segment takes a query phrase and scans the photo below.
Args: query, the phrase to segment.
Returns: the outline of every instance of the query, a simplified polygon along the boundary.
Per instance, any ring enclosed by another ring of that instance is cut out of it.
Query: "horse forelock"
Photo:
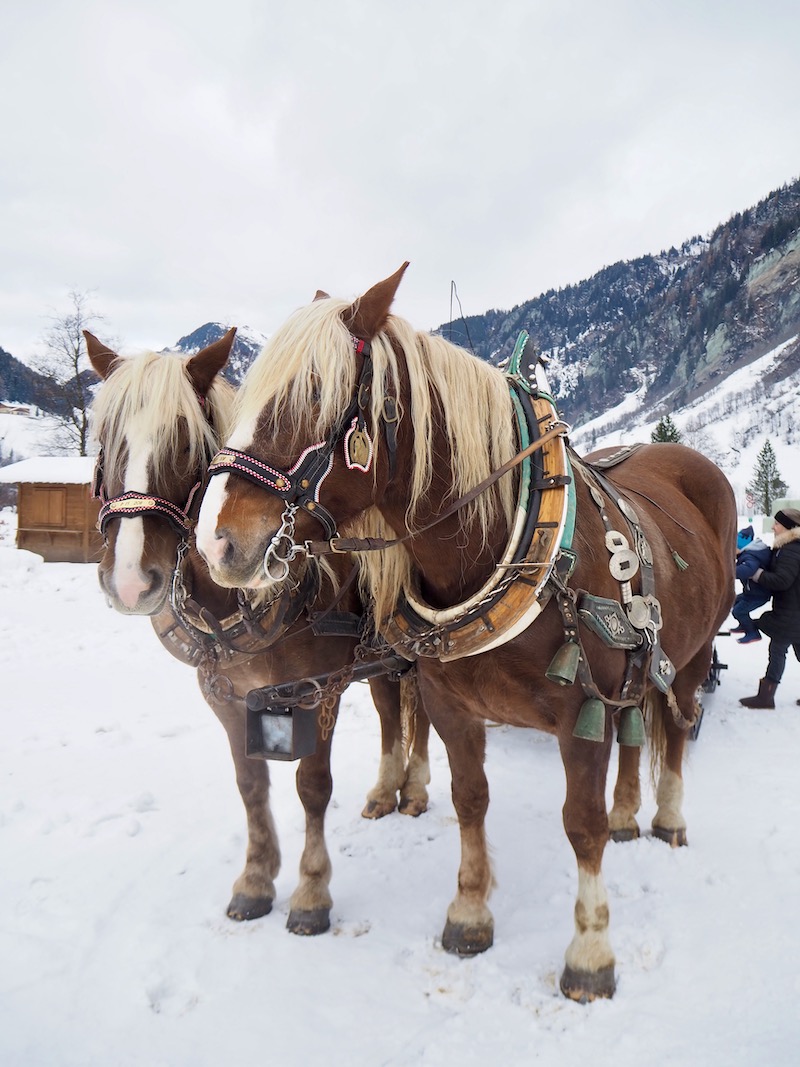
[[[444,414],[443,429],[452,451],[452,496],[465,493],[513,454],[516,441],[506,380],[500,371],[448,341],[413,329],[404,319],[390,315],[384,330],[372,340],[373,377],[372,398],[373,425],[379,425],[387,393],[399,398],[399,418],[411,418],[414,430],[414,451],[408,515],[412,519],[429,486],[435,463],[433,432],[438,410]],[[276,436],[291,426],[300,445],[324,438],[338,421],[355,395],[357,367],[351,337],[340,315],[353,305],[345,300],[319,300],[294,313],[272,337],[249,370],[236,401],[235,423],[255,425],[266,409],[265,432]],[[514,506],[508,478],[501,488],[502,507],[509,517]],[[476,508],[483,520],[491,518],[491,494],[477,501]],[[406,404],[399,383],[399,358],[405,363],[409,392]]]
[[[202,404],[186,371],[186,360],[178,355],[148,353],[119,360],[112,374],[103,382],[92,405],[93,436],[104,448],[104,475],[108,483],[123,483],[128,455],[148,452],[156,478],[167,478],[174,460],[181,423],[186,427],[189,447],[188,463],[192,469],[201,469],[227,434],[230,426],[234,392],[233,387],[217,377]]]
[[[350,336],[340,317],[348,302],[327,299],[299,309],[271,336],[257,358],[249,368],[238,394],[235,407],[235,427],[254,425],[264,412],[266,420],[266,433],[275,438],[290,425],[296,440],[304,445],[324,437],[350,403],[355,387],[356,364]]]

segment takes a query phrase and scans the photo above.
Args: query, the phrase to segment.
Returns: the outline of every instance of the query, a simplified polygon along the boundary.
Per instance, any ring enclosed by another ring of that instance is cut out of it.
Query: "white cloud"
[[[521,0],[451,4],[308,0],[300,5],[259,4],[253,0],[115,3],[47,1],[14,10],[0,40],[0,91],[7,102],[0,125],[6,167],[0,177],[0,227],[4,240],[0,294],[0,345],[25,358],[34,348],[47,315],[72,288],[96,290],[94,304],[129,348],[168,344],[209,318],[240,322],[268,332],[319,287],[346,297],[358,293],[408,259],[412,261],[396,309],[419,327],[433,327],[450,317],[450,281],[455,278],[466,314],[514,305],[547,289],[580,280],[608,263],[668,246],[712,227],[795,176],[800,89],[793,50],[800,10],[781,2],[646,5],[630,0],[554,4]]]

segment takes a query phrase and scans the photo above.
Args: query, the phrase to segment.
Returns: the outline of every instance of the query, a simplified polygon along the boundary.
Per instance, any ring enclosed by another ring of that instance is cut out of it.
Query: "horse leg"
[[[610,739],[602,744],[570,736],[559,738],[567,785],[563,816],[565,829],[576,856],[578,867],[578,892],[574,911],[575,933],[565,955],[565,966],[560,982],[561,991],[571,999],[584,1003],[600,997],[612,997],[615,990],[614,957],[608,934],[609,918],[608,900],[601,869],[604,849],[609,835],[605,801],[605,784],[610,754]]]
[[[614,792],[613,808],[609,814],[609,828],[611,841],[625,842],[637,839],[640,833],[638,824],[635,817],[641,806],[640,765],[641,748],[628,745],[618,745],[618,774]]]
[[[404,751],[402,731],[399,683],[384,676],[370,679],[372,699],[379,716],[381,728],[381,755],[377,782],[367,794],[367,802],[362,812],[364,818],[379,819],[395,810],[397,806],[397,795],[404,779]]]
[[[434,724],[446,747],[452,778],[452,798],[459,822],[461,841],[461,854],[457,894],[449,906],[441,944],[446,951],[461,956],[473,956],[488,949],[493,944],[493,917],[486,903],[494,883],[485,834],[485,818],[489,798],[488,785],[484,770],[486,733],[483,721],[475,720],[464,723],[463,717],[447,715],[443,720],[434,718]]]
[[[378,780],[367,796],[367,803],[362,812],[362,817],[378,819],[398,808],[397,797],[400,793],[399,812],[416,816],[427,810],[428,798],[426,786],[430,779],[427,751],[429,723],[419,704],[415,677],[392,680],[386,675],[369,680],[373,701],[380,717],[382,746]]]
[[[694,719],[697,709],[697,690],[707,676],[713,653],[712,642],[708,642],[678,673],[672,685],[672,694],[683,721],[676,722],[667,697],[661,695],[658,704],[660,711],[660,729],[655,746],[659,773],[656,792],[657,810],[652,821],[653,835],[674,847],[685,846],[687,842],[686,825],[682,810],[683,792],[682,766],[689,725]]]
[[[430,722],[421,701],[415,672],[403,678],[400,683],[401,689],[401,705],[408,735],[408,756],[404,780],[400,790],[400,800],[399,809],[401,813],[416,816],[427,810],[428,802],[427,786],[430,781],[429,746]]]
[[[306,821],[305,843],[300,862],[300,880],[290,899],[290,911],[287,921],[287,930],[298,935],[311,936],[326,932],[330,927],[330,915],[332,900],[329,889],[332,867],[324,832],[324,819],[332,792],[332,777],[330,767],[330,759],[333,728],[324,739],[319,728],[315,753],[300,760],[296,776],[297,792],[305,811]],[[338,700],[332,713],[336,719],[339,707]]]
[[[237,784],[246,812],[248,838],[245,867],[233,886],[232,897],[227,908],[227,915],[236,921],[251,920],[268,914],[271,910],[275,895],[274,880],[280,868],[280,850],[276,831],[269,805],[269,772],[265,761],[250,759],[245,755],[246,714],[243,702],[237,699],[224,703],[208,699],[209,704],[226,731],[234,764]]]

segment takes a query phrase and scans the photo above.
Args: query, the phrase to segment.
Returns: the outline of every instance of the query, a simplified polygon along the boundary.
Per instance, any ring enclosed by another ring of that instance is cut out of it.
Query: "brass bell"
[[[580,646],[573,641],[568,641],[557,651],[545,673],[546,678],[558,685],[565,686],[574,683],[576,677],[580,655]]]
[[[573,737],[598,742],[603,742],[605,734],[606,707],[599,698],[589,698],[582,704],[573,733]]]
[[[632,747],[642,747],[645,742],[645,726],[642,712],[639,707],[631,705],[621,708],[617,739],[619,744]]]

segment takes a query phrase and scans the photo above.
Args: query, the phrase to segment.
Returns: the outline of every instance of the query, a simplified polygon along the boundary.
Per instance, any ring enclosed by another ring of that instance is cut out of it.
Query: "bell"
[[[619,744],[632,747],[642,747],[645,742],[645,728],[643,714],[639,707],[631,705],[621,708],[617,739]]]
[[[575,681],[580,655],[580,648],[578,644],[572,641],[568,641],[557,651],[545,673],[548,680],[562,686],[570,685]]]
[[[585,701],[581,707],[575,727],[573,731],[573,736],[582,739],[598,742],[603,742],[605,734],[606,707],[599,698],[590,698]]]

